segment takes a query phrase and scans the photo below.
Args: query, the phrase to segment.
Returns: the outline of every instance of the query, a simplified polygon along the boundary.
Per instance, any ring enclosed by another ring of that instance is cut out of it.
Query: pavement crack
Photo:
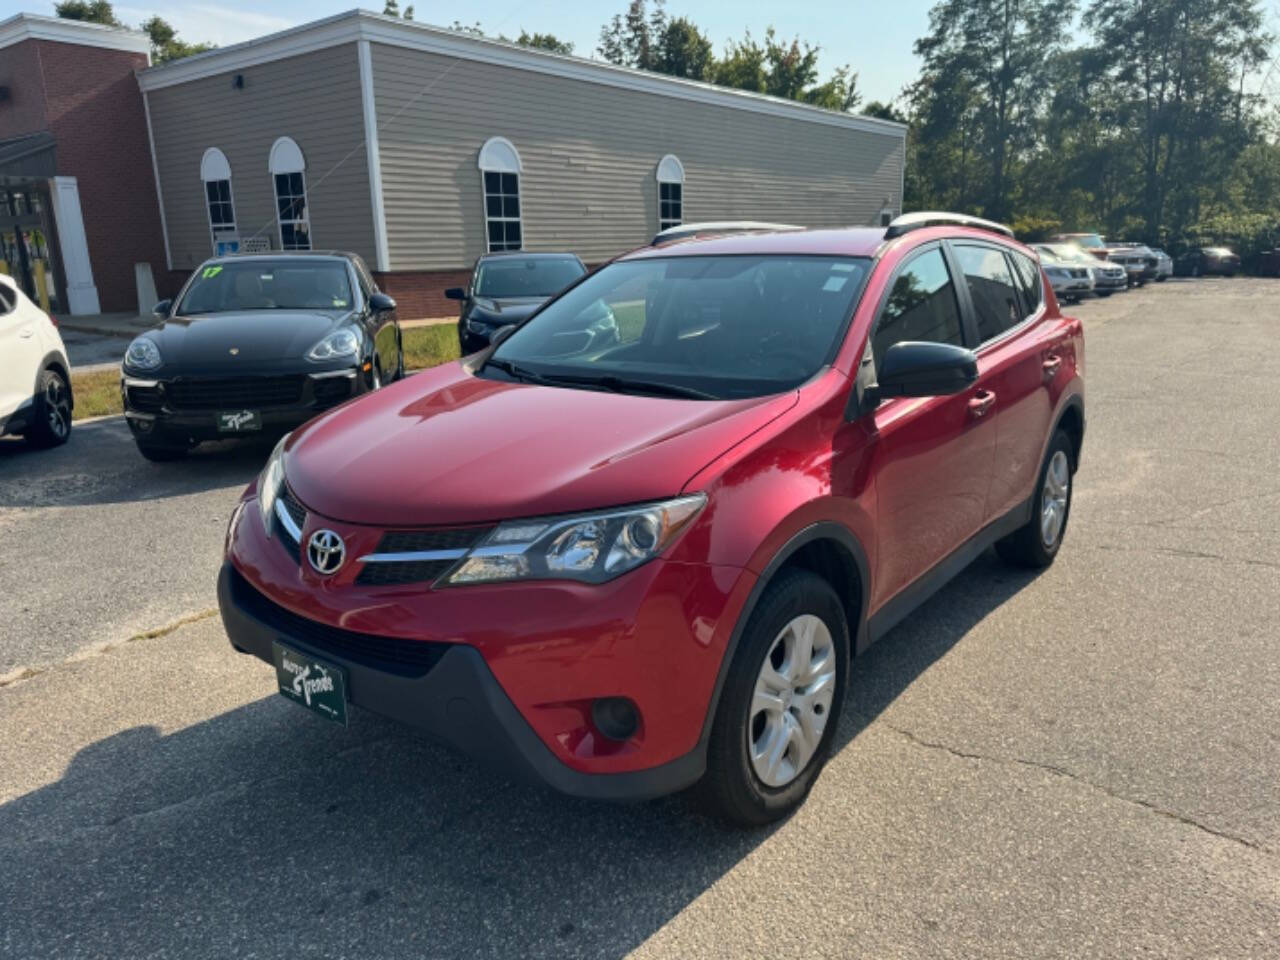
[[[164,637],[183,627],[211,618],[217,613],[217,609],[207,609],[198,612],[185,615],[163,626],[140,632],[118,641],[110,641],[89,646],[78,651],[59,662],[39,667],[19,667],[5,674],[0,674],[0,688],[9,687],[51,671],[58,667],[96,657],[116,649],[136,642]]]
[[[1280,569],[1280,563],[1271,561],[1233,557],[1215,553],[1184,548],[1154,546],[1142,547],[1130,547],[1104,543],[1096,545],[1092,549],[1120,552],[1145,552],[1181,558],[1211,560],[1221,562],[1235,563],[1272,569]]]
[[[1188,826],[1210,835],[1245,847],[1268,856],[1274,856],[1275,852],[1265,845],[1240,835],[1205,824],[1194,818],[1143,799],[1130,796],[1075,773],[1067,768],[1046,762],[1017,757],[1000,757],[961,750],[940,742],[927,740],[908,730],[882,720],[877,721],[910,742],[922,748],[945,753],[955,758],[1035,769],[1066,779],[1101,793],[1108,797],[1140,808],[1168,820]]]

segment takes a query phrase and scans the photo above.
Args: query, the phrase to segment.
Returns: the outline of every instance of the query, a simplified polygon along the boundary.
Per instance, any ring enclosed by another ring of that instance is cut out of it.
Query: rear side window
[[[876,325],[872,338],[872,349],[877,365],[890,346],[901,341],[925,341],[963,345],[962,325],[954,287],[941,250],[936,248],[922,254],[911,261],[895,280]]]
[[[0,282],[0,314],[6,314],[10,312],[15,308],[16,302],[16,298],[14,292],[8,288],[6,284]]]
[[[1001,250],[989,247],[972,245],[955,245],[955,251],[968,285],[977,323],[980,343],[994,339],[1023,320],[1013,277],[1007,260]]]
[[[1034,314],[1040,307],[1043,300],[1043,287],[1039,264],[1024,255],[1010,251],[1009,256],[1013,262],[1018,281],[1024,295],[1027,316]]]

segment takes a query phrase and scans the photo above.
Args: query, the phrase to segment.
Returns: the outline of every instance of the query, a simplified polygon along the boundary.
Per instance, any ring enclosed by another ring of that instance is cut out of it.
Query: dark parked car
[[[353,254],[333,252],[211,258],[192,274],[175,301],[163,301],[154,308],[162,323],[133,340],[124,357],[122,386],[125,414],[140,452],[150,460],[176,460],[201,441],[268,432],[282,433],[353,396],[378,389],[384,382],[402,377],[404,366],[394,300],[378,290],[362,260]]]
[[[1180,276],[1220,275],[1230,277],[1240,271],[1240,257],[1226,247],[1201,247],[1192,249],[1180,255],[1175,262],[1175,273]]]
[[[477,260],[469,288],[456,287],[445,290],[445,297],[462,302],[458,326],[460,349],[464,356],[484,349],[498,330],[524,321],[547,300],[586,274],[586,268],[578,256],[568,253],[539,253],[509,252],[484,255]]]

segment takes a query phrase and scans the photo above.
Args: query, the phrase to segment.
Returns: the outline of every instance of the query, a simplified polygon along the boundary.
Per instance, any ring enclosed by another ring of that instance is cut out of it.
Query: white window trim
[[[232,239],[239,241],[238,224],[230,164],[225,155],[219,148],[213,147],[207,149],[202,157],[200,174],[207,220],[211,241],[211,252],[217,256],[218,235],[213,224],[207,189],[210,182],[226,181],[228,185],[228,195],[231,206],[232,218],[230,225],[223,225],[222,230],[229,231]]]
[[[304,217],[289,219],[290,224],[306,224],[309,250],[315,249],[310,218],[310,204],[307,185],[305,156],[296,142],[291,137],[279,137],[273,144],[269,156],[269,175],[271,179],[272,195],[276,216],[279,247],[284,252],[283,233],[283,221],[280,216],[278,187],[275,179],[277,175],[300,174],[302,179]]]
[[[484,219],[484,242],[485,252],[510,252],[504,243],[503,251],[494,251],[491,246],[489,227],[491,221],[519,223],[521,238],[519,250],[526,249],[526,235],[523,220],[523,198],[522,161],[519,152],[512,142],[505,137],[497,136],[488,139],[479,152],[477,164],[481,174],[481,194]],[[504,174],[514,174],[517,179],[517,216],[513,218],[505,216],[491,217],[488,212],[488,196],[484,175],[489,172]]]
[[[659,231],[681,225],[685,222],[683,215],[684,199],[685,172],[682,162],[673,154],[666,154],[659,162],[656,169],[655,176],[659,185],[658,196],[658,227]],[[661,188],[663,184],[677,184],[681,186],[680,207],[680,218],[675,220],[662,217],[662,193]]]

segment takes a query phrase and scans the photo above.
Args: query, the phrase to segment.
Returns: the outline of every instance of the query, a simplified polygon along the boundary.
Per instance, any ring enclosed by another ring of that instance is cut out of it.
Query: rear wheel
[[[1063,430],[1055,433],[1040,472],[1031,517],[1024,526],[996,543],[997,552],[1006,562],[1038,569],[1052,564],[1064,536],[1069,515],[1074,469],[1074,449],[1071,439]]]
[[[803,802],[828,757],[843,703],[849,668],[849,629],[840,600],[827,581],[805,570],[788,571],[771,584],[750,616],[726,678],[708,746],[707,770],[699,789],[703,800],[715,814],[743,826],[763,825],[787,815]]]
[[[70,389],[64,377],[56,369],[50,368],[42,372],[39,379],[33,405],[33,422],[24,434],[29,444],[41,448],[48,448],[65,443],[69,438],[72,425],[72,399]]]

